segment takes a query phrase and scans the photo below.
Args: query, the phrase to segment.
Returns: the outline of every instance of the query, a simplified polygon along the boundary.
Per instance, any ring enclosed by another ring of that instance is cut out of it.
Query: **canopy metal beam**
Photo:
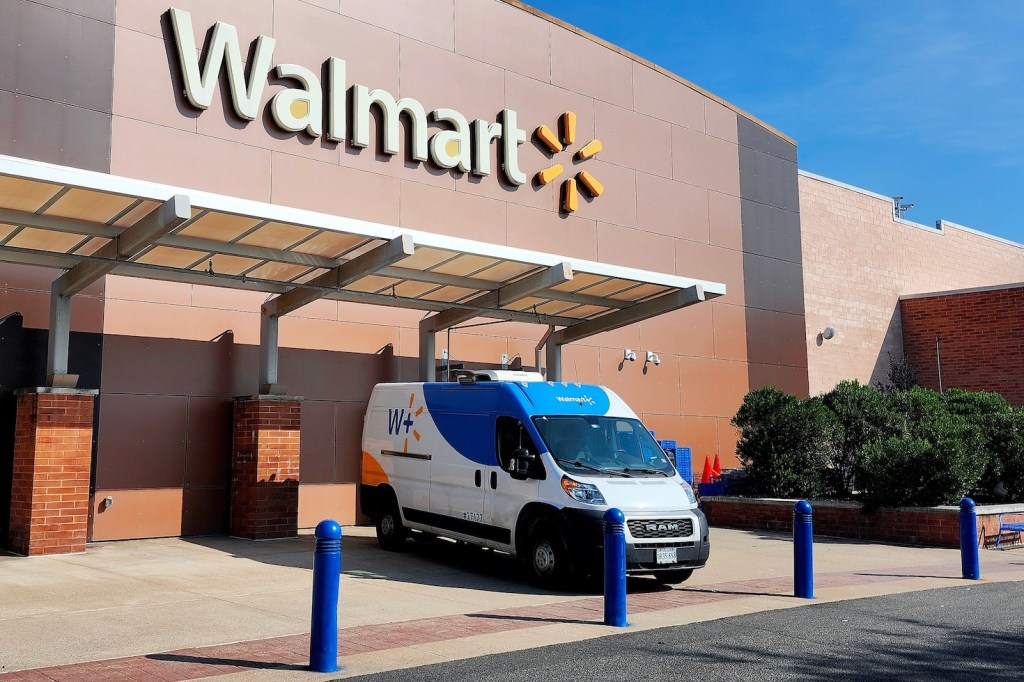
[[[285,393],[284,387],[279,384],[278,369],[278,332],[279,318],[375,272],[379,269],[415,254],[415,246],[411,235],[403,234],[314,278],[303,286],[294,288],[266,302],[261,308],[260,347],[260,371],[259,384],[263,393]]]
[[[415,246],[411,235],[403,234],[312,279],[302,287],[297,287],[263,304],[263,313],[272,317],[280,317],[323,297],[332,289],[341,289],[350,284],[385,267],[414,254]]]
[[[113,238],[122,232],[122,228],[116,226],[90,221],[47,215],[40,215],[24,211],[0,208],[0,223],[25,227],[34,227],[42,229],[59,231],[88,236]]]
[[[561,346],[584,338],[632,324],[706,300],[708,296],[701,285],[694,285],[649,300],[626,309],[619,310],[575,324],[554,332],[548,337],[546,345],[547,367],[547,380],[552,381],[561,381]],[[712,299],[719,294],[711,294]]]
[[[529,275],[496,290],[488,292],[464,302],[476,308],[500,310],[501,307],[572,280],[573,272],[571,265],[566,261]],[[479,315],[471,310],[453,307],[438,314],[424,319],[420,323],[421,335],[424,331],[435,332],[450,328]]]
[[[478,296],[465,303],[483,309],[491,309],[496,313],[501,312],[501,306],[509,304],[550,288],[572,280],[573,274],[571,265],[566,261],[529,275],[499,289]],[[479,312],[470,309],[453,307],[420,321],[419,329],[419,342],[420,350],[419,367],[420,381],[435,381],[435,372],[434,368],[436,349],[435,336],[436,332],[453,327],[472,318],[482,316]]]
[[[54,281],[61,296],[73,296],[114,269],[119,261],[127,261],[136,256],[159,239],[191,218],[191,206],[188,196],[178,194],[172,197],[130,227],[122,231],[112,240],[99,249],[94,255],[110,262],[92,261],[80,263]]]
[[[162,235],[179,226],[191,218],[191,206],[187,196],[175,195],[99,249],[96,255],[98,259],[80,262],[56,279],[51,286],[50,319],[47,354],[47,384],[56,387],[75,387],[78,376],[69,374],[68,365],[70,330],[71,297],[115,269],[118,264],[137,255]]]

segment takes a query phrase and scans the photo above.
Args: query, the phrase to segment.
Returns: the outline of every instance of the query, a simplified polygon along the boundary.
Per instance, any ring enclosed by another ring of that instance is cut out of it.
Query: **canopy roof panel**
[[[275,294],[304,289],[303,299],[283,312],[320,297],[434,311],[462,310],[459,320],[471,314],[570,327],[688,288],[699,292],[698,301],[725,294],[723,284],[418,231],[15,158],[0,155],[0,260],[69,270],[82,263],[95,263],[95,278],[104,273],[257,290]],[[164,230],[144,230],[146,220],[157,221],[173,198],[185,211]],[[122,247],[129,240],[134,244],[129,252]]]

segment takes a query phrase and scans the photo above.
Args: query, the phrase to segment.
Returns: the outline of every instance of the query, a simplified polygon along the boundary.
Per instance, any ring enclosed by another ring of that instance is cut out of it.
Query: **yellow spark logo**
[[[599,197],[604,191],[603,186],[593,175],[586,171],[581,171],[574,177],[565,179],[561,185],[562,209],[570,213],[576,210],[579,204],[579,185],[583,186],[592,197]],[[535,136],[554,156],[575,142],[576,114],[572,111],[563,113],[560,118],[562,139],[546,125],[542,125],[536,129]],[[556,163],[536,173],[535,179],[538,184],[545,185],[559,177],[565,170],[561,164]],[[577,161],[589,159],[602,151],[602,144],[599,139],[594,139],[578,150],[574,156]]]
[[[419,417],[422,413],[424,409],[421,405],[413,414],[412,408],[415,398],[415,393],[410,393],[409,408],[410,412],[407,420],[402,424],[406,426],[406,434],[408,434],[410,429],[413,425],[414,417]],[[416,441],[419,441],[421,437],[419,433],[416,429],[412,428],[411,431]],[[408,451],[408,435],[405,436],[403,451],[407,453]]]
[[[424,407],[420,406],[414,413],[412,409],[415,399],[415,393],[411,393],[409,400],[408,413],[405,408],[389,408],[388,421],[388,434],[402,437],[404,427],[404,437],[403,452],[408,453],[409,437],[410,432],[417,442],[422,437],[417,430],[413,428],[415,421],[424,411]]]

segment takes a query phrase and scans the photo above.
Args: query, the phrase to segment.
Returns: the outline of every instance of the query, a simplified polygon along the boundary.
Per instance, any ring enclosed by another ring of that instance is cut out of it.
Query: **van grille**
[[[638,539],[687,537],[693,534],[693,524],[691,519],[645,519],[643,520],[631,520],[627,522],[631,535]]]

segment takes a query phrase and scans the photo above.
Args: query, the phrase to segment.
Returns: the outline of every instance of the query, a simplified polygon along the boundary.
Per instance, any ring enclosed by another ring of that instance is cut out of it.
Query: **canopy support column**
[[[554,341],[554,333],[548,336],[545,346],[546,356],[546,373],[545,380],[553,382],[558,382],[562,381],[561,353],[561,344]]]
[[[279,354],[278,337],[279,317],[270,315],[265,308],[261,311],[260,330],[260,345],[259,390],[261,394],[270,395],[285,395],[285,386],[278,384],[278,360]]]
[[[63,388],[73,388],[77,385],[78,375],[72,375],[68,373],[68,363],[70,332],[71,297],[60,293],[61,288],[59,279],[52,283],[51,288],[49,329],[46,379],[48,387]]]
[[[50,325],[47,356],[47,382],[50,387],[75,388],[79,376],[68,374],[68,363],[71,297],[112,271],[119,265],[138,255],[159,239],[192,218],[190,199],[183,195],[174,195],[130,227],[126,229],[93,254],[102,260],[83,261],[68,270],[54,281],[51,286]]]
[[[428,328],[421,326],[419,332],[419,381],[424,382],[432,382],[436,380],[435,358],[436,352],[436,332]]]

